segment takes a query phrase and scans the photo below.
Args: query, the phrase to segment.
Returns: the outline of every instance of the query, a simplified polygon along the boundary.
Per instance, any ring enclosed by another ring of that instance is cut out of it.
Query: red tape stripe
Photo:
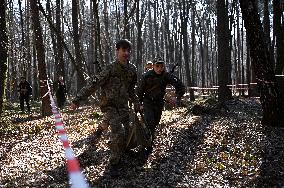
[[[88,188],[88,184],[86,182],[84,177],[80,171],[80,169],[79,162],[75,159],[77,158],[72,159],[74,155],[69,143],[66,132],[64,128],[64,124],[61,119],[61,115],[57,110],[57,108],[51,94],[49,83],[48,86],[49,91],[48,91],[51,103],[52,112],[54,116],[55,120],[55,126],[58,133],[59,137],[62,136],[61,140],[65,151],[65,155],[67,163],[67,168],[71,185],[72,188]]]
[[[78,172],[80,172],[80,170],[79,166],[78,161],[74,159],[75,160],[67,160],[67,168],[69,173]]]
[[[58,134],[66,134],[66,133],[65,129],[59,129],[61,130],[57,130]]]

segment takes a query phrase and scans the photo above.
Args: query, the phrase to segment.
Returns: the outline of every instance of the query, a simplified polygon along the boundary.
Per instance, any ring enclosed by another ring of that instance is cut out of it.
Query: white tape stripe
[[[57,123],[61,122],[63,121],[59,118],[56,118],[55,121]]]
[[[67,160],[74,160],[75,159],[73,151],[71,148],[66,148],[65,151],[65,156]]]
[[[55,129],[60,130],[64,130],[64,129],[63,125],[59,125],[55,127],[57,128]]]
[[[60,140],[64,141],[68,141],[67,135],[65,134],[60,134],[59,136]]]
[[[71,188],[88,188],[88,186],[86,182],[81,173],[82,172],[73,172],[75,173],[70,173],[69,177],[70,175],[70,177]]]
[[[54,116],[60,114],[58,112],[54,112],[53,114]]]

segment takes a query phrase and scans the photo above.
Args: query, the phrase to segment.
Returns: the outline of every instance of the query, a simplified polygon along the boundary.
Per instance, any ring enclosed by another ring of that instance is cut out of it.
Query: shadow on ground
[[[256,184],[257,182],[258,187],[275,187],[277,188],[284,187],[284,129],[282,128],[271,127],[267,127],[265,131],[264,130],[266,137],[265,143],[265,147],[263,153],[263,162],[261,166],[261,172],[259,178],[256,179]]]

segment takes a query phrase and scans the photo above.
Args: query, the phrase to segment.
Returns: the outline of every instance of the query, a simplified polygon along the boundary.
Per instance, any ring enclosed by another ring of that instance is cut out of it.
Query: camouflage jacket
[[[163,103],[163,99],[166,92],[166,86],[169,84],[174,86],[175,88],[175,93],[177,98],[179,99],[184,95],[185,91],[185,87],[183,83],[174,75],[170,73],[166,72],[164,72],[160,75],[156,74],[154,70],[150,70],[142,75],[142,77],[138,84],[137,89],[136,87],[136,92],[139,98],[140,102],[142,102]]]
[[[78,105],[80,101],[85,100],[89,97],[92,93],[100,88],[101,89],[100,100],[100,108],[109,107],[113,107],[117,108],[124,107],[128,107],[128,101],[134,102],[139,102],[134,90],[137,80],[137,74],[135,65],[129,63],[125,65],[120,64],[118,61],[116,61],[104,67],[98,74],[93,76],[88,82],[86,86],[80,90],[73,102]]]

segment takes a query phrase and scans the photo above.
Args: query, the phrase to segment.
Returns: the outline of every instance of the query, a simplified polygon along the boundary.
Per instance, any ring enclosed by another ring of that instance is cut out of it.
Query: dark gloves
[[[174,107],[180,107],[181,105],[181,99],[176,97],[171,97],[168,101],[171,106]]]
[[[176,102],[176,106],[179,107],[181,106],[181,99],[177,99]]]

